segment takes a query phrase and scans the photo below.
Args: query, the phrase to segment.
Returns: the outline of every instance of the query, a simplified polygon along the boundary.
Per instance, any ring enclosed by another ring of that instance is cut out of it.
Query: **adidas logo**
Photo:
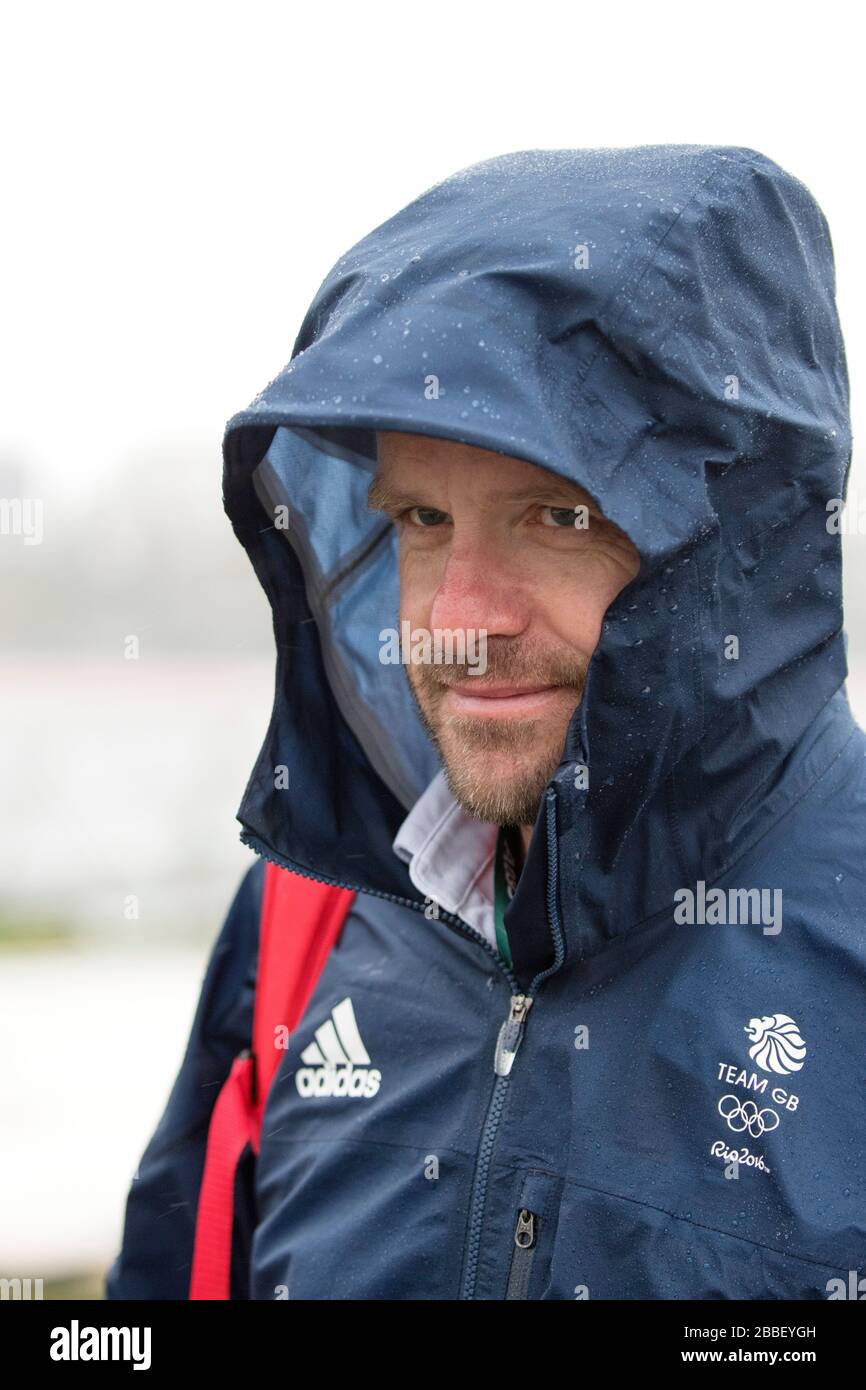
[[[329,1096],[343,1096],[351,1098],[370,1098],[378,1092],[381,1080],[381,1071],[369,1066],[370,1059],[360,1035],[350,997],[346,997],[331,1010],[330,1017],[315,1031],[315,1039],[301,1053],[302,1066],[295,1072],[296,1089],[303,1098],[315,1098]]]

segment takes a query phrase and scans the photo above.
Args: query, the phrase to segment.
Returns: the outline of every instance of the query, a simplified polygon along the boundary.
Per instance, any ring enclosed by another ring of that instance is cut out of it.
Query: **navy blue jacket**
[[[289,364],[225,430],[224,506],[272,604],[278,663],[271,721],[239,811],[243,839],[261,856],[359,894],[280,1068],[267,1106],[260,1159],[239,1174],[233,1296],[258,1299],[821,1299],[866,1263],[866,871],[866,739],[847,706],[838,512],[851,454],[847,375],[827,223],[807,188],[769,159],[745,147],[658,146],[632,149],[526,151],[481,162],[432,187],[350,249],[325,278],[303,322]],[[380,663],[378,635],[399,613],[392,523],[365,506],[378,428],[430,434],[523,458],[580,483],[639,548],[642,571],[611,605],[506,918],[514,970],[460,917],[429,911],[391,845],[398,827],[440,766],[399,668]],[[109,1298],[185,1298],[208,1115],[234,1055],[249,1042],[263,863],[244,878],[213,952],[182,1069],[129,1194],[123,1244],[107,1279]],[[322,1064],[335,1035],[351,1060],[335,1071]]]

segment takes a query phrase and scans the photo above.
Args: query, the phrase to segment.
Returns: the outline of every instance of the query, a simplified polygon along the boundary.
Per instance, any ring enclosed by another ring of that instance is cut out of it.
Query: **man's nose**
[[[463,544],[459,548],[454,547],[448,557],[433,599],[430,621],[431,629],[441,629],[486,631],[488,635],[517,635],[526,628],[529,616],[526,596],[518,578],[494,547]]]

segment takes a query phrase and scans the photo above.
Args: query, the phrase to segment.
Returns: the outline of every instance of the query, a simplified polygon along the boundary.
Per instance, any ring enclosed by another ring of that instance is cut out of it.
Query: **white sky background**
[[[828,217],[836,252],[840,308],[857,414],[864,361],[863,286],[862,51],[846,4],[570,6],[537,0],[531,5],[282,4],[92,3],[4,5],[0,37],[3,214],[0,266],[0,456],[20,461],[45,490],[47,532],[50,505],[73,500],[112,475],[127,448],[189,442],[214,448],[214,492],[223,424],[285,365],[301,319],[321,280],[341,253],[433,182],[477,160],[517,149],[672,142],[742,144],[757,148],[806,182]]]

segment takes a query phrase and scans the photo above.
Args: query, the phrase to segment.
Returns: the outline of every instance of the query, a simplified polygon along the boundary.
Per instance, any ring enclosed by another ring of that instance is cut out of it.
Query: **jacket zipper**
[[[512,1256],[506,1293],[506,1300],[527,1298],[531,1270],[537,1244],[538,1224],[537,1214],[525,1208],[521,1208],[518,1213],[514,1236],[514,1250]]]
[[[485,950],[508,981],[512,991],[508,1015],[499,1029],[494,1057],[495,1082],[482,1129],[474,1175],[460,1300],[474,1299],[482,1227],[490,1165],[497,1131],[505,1101],[512,1065],[524,1033],[526,1018],[540,984],[559,969],[564,958],[564,941],[558,914],[555,806],[556,792],[550,787],[546,793],[547,864],[547,911],[554,938],[555,954],[552,964],[534,977],[526,993],[522,993],[517,978],[499,954],[479,932],[445,909],[440,909],[439,917],[460,934],[475,942]],[[284,856],[279,855],[251,832],[242,829],[240,839],[264,859],[309,879],[388,900],[424,913],[425,903],[379,890],[368,890],[302,869]]]
[[[546,794],[547,866],[547,912],[554,939],[555,953],[553,963],[533,979],[526,994],[513,993],[508,1014],[499,1031],[494,1058],[495,1083],[482,1130],[473,1185],[464,1271],[460,1300],[472,1300],[475,1294],[482,1228],[489,1172],[497,1130],[505,1102],[511,1069],[525,1029],[526,1017],[541,983],[560,968],[564,957],[564,940],[559,919],[557,900],[557,872],[555,806],[555,793],[551,787]]]
[[[494,1069],[496,1079],[482,1130],[473,1183],[461,1300],[473,1299],[476,1280],[488,1180],[496,1133],[506,1097],[509,1077],[517,1051],[522,1040],[527,1014],[533,1002],[530,994],[512,994],[508,1015],[500,1027],[494,1055]]]

